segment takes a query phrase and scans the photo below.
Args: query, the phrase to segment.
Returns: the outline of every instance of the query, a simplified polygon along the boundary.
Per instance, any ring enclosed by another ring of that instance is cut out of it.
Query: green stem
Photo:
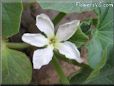
[[[69,84],[69,81],[66,76],[65,76],[63,71],[59,63],[57,58],[54,56],[52,60],[52,63],[57,73],[62,84]]]
[[[22,49],[30,47],[30,45],[25,43],[6,43],[6,46],[13,49]]]
[[[54,25],[57,25],[62,19],[66,14],[62,12],[60,12],[54,19],[53,21]]]

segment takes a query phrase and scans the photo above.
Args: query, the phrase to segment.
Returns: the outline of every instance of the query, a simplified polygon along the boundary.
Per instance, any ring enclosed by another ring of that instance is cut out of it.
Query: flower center
[[[50,44],[55,44],[56,42],[55,38],[51,38],[50,40]]]
[[[54,46],[55,47],[58,42],[57,38],[54,37],[49,39],[49,44]]]

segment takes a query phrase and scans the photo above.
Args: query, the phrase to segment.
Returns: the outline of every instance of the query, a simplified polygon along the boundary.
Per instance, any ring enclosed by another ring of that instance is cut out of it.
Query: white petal
[[[42,47],[46,45],[48,45],[48,43],[49,43],[47,38],[46,38],[41,34],[35,34],[25,33],[24,35],[23,33],[22,39],[23,41],[34,46],[38,47]]]
[[[53,50],[51,46],[46,47],[48,48],[40,49],[36,50],[33,55],[33,65],[34,69],[39,69],[44,65],[48,64],[52,59],[53,55]]]
[[[56,36],[60,41],[64,41],[69,39],[76,31],[78,26],[79,26],[80,22],[79,20],[74,20],[68,23],[66,23],[64,24],[59,26]]]
[[[61,54],[65,55],[67,57],[65,58],[73,59],[80,63],[84,62],[83,61],[80,57],[80,53],[77,48],[73,43],[66,41],[68,42],[60,43],[58,48],[57,48]]]
[[[41,15],[37,15],[36,20],[36,25],[39,29],[40,31],[45,33],[48,37],[50,37],[54,36],[54,26],[52,22],[49,17],[45,14],[39,14]]]

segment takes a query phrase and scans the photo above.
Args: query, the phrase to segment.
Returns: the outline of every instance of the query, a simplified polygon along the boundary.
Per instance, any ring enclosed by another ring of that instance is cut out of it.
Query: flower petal
[[[67,41],[63,43],[60,43],[58,48],[57,48],[61,54],[65,55],[67,57],[65,58],[73,59],[80,63],[84,62],[83,61],[80,57],[80,53],[74,44],[70,42]]]
[[[80,22],[79,20],[74,20],[68,23],[66,23],[64,24],[59,26],[56,36],[60,41],[64,41],[69,39],[76,31],[78,26],[79,26]]]
[[[23,41],[34,46],[38,47],[42,47],[46,45],[48,45],[48,43],[49,43],[47,38],[46,38],[41,34],[35,34],[25,33],[24,35],[23,33],[22,39]]]
[[[40,31],[45,33],[48,37],[50,37],[54,36],[54,26],[52,22],[49,17],[45,14],[39,14],[41,15],[37,15],[36,20],[36,25],[39,29]]]
[[[48,48],[40,49],[36,50],[33,55],[33,65],[34,69],[39,69],[44,65],[48,64],[52,59],[53,55],[53,48],[50,46],[46,47]]]

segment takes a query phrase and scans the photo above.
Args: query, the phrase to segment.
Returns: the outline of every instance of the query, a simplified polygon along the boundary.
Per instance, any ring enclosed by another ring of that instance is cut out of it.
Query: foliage
[[[9,49],[5,44],[6,43],[3,43],[2,52],[2,84],[26,84],[30,82],[32,73],[32,68],[31,64],[29,60],[25,54],[16,50]]]
[[[2,40],[2,52],[1,52],[2,54],[0,63],[2,68],[1,72],[2,76],[2,84],[27,84],[31,81],[32,73],[32,68],[31,63],[27,56],[23,53],[19,51],[11,49],[10,50],[6,44],[7,43],[5,42],[9,40],[4,40],[3,42]],[[17,3],[3,2],[2,5],[2,29],[3,35],[2,33],[3,39],[4,39],[8,37],[10,37],[15,34],[18,33],[20,25],[21,16],[22,12],[22,5],[21,0],[17,0],[19,1]]]
[[[13,35],[17,33],[19,30],[21,17],[22,11],[22,5],[21,0],[20,0],[20,4],[19,2],[17,3],[10,3],[6,2],[8,3],[3,3],[2,6],[2,20],[3,28],[2,26],[3,30],[3,36],[4,36],[8,37]]]
[[[113,39],[112,41],[113,37],[113,20],[112,16],[113,18],[113,13],[112,8],[105,8],[107,9],[101,8],[100,8],[96,9],[96,10],[98,18],[98,23],[95,29],[94,28],[91,34],[92,38],[89,43],[87,47],[88,49],[88,61],[89,65],[93,68],[96,68],[97,64],[99,64],[99,62],[103,59],[101,58],[103,50],[109,46],[111,44],[113,44]]]

